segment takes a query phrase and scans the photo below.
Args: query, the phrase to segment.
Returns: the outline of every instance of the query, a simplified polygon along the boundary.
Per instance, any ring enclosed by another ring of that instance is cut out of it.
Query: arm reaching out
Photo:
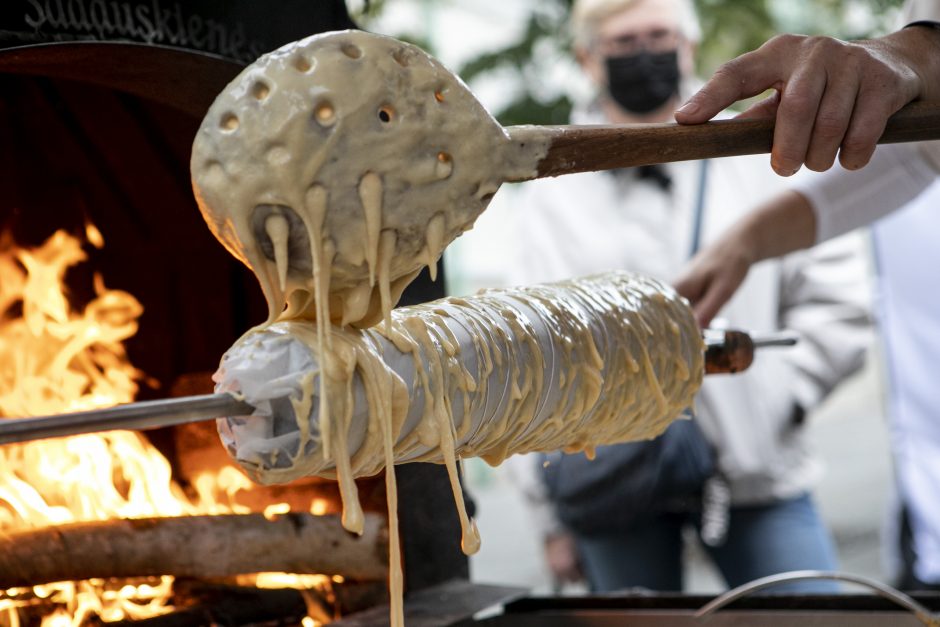
[[[675,289],[692,303],[697,321],[701,327],[706,327],[722,307],[729,301],[743,281],[752,265],[760,261],[812,246],[816,237],[816,216],[807,198],[798,192],[788,191],[776,197],[738,221],[719,239],[703,249],[694,257],[675,283]]]
[[[846,169],[859,169],[869,161],[888,118],[912,100],[940,100],[940,29],[927,26],[912,26],[880,38],[856,42],[844,42],[833,38],[781,35],[773,38],[756,50],[745,54],[721,66],[703,88],[676,112],[676,120],[683,124],[703,123],[734,102],[774,88],[775,94],[741,114],[746,117],[776,117],[771,163],[777,174],[791,176],[804,164],[811,170],[822,171],[832,167],[838,152],[840,162]]]

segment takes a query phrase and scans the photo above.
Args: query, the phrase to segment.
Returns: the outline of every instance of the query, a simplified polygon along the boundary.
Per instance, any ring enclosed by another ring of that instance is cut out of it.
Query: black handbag
[[[566,526],[576,532],[587,535],[621,531],[642,517],[672,509],[682,502],[700,496],[705,483],[716,471],[716,453],[694,420],[677,420],[660,436],[651,440],[596,447],[596,457],[592,460],[580,453],[574,454],[553,453],[545,455],[542,465],[542,478],[560,519]]]

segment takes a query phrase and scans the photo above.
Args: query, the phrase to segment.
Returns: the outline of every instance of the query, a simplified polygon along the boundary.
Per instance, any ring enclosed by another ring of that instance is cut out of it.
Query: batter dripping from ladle
[[[213,103],[194,141],[191,168],[196,199],[211,230],[229,251],[252,269],[258,277],[269,306],[268,323],[288,319],[315,319],[319,359],[319,411],[324,449],[334,456],[344,504],[344,526],[359,533],[362,518],[345,443],[349,404],[345,395],[355,363],[355,351],[337,351],[327,325],[369,327],[384,318],[390,332],[390,312],[406,286],[425,265],[433,270],[445,246],[474,222],[513,165],[508,135],[479,104],[462,82],[420,49],[389,38],[353,31],[323,34],[290,44],[261,58],[240,74]],[[462,521],[465,551],[474,552],[479,543],[475,527],[466,515],[456,475],[456,463],[452,444],[446,461]],[[392,623],[401,624],[401,577],[397,543],[391,542]],[[397,437],[386,400],[375,417],[383,431],[386,468],[394,464],[393,444]],[[391,532],[396,537],[394,472],[387,472]],[[452,426],[442,418],[434,434],[444,446],[453,439]],[[389,379],[386,373],[375,372],[374,381]],[[309,388],[301,400],[309,404],[312,394]]]
[[[322,34],[288,45],[259,59],[230,84],[211,107],[196,138],[192,158],[193,182],[200,208],[215,236],[258,275],[269,305],[269,321],[279,318],[327,319],[338,325],[372,326],[398,301],[402,291],[425,265],[433,270],[445,246],[473,224],[503,180],[529,176],[545,148],[536,142],[523,153],[457,77],[420,49],[390,38],[357,31]],[[317,291],[330,295],[320,302]]]
[[[427,404],[415,433],[423,444],[435,447],[448,470],[461,519],[465,552],[474,553],[480,541],[474,524],[466,515],[457,475],[456,433],[442,366],[460,348],[446,337],[427,332],[416,317],[408,330],[396,330],[389,314],[407,285],[425,265],[433,270],[445,246],[471,226],[503,181],[529,179],[548,148],[547,142],[514,139],[486,112],[460,80],[420,49],[390,38],[353,30],[314,36],[265,55],[242,72],[213,103],[195,139],[191,163],[195,196],[209,227],[228,250],[256,272],[269,306],[268,323],[315,320],[315,331],[296,330],[297,335],[315,337],[317,372],[305,378],[299,397],[292,398],[300,432],[311,438],[306,422],[318,381],[319,449],[332,463],[344,499],[344,526],[361,532],[361,513],[353,479],[367,452],[370,469],[376,467],[376,448],[350,452],[347,439],[352,417],[351,381],[359,373],[369,402],[369,428],[381,436],[385,468],[392,468],[399,452],[402,408],[394,405],[401,378],[380,359],[366,335],[342,327],[367,328],[385,319],[384,334],[403,351],[442,356],[417,377]],[[674,408],[658,393],[652,435],[685,404],[701,378],[701,341],[686,306],[653,299],[650,312],[662,321],[677,313],[689,339],[685,360],[697,365],[683,372],[680,404]],[[402,625],[402,584],[397,542],[390,542],[392,624]],[[545,384],[528,376],[518,387],[513,379],[513,402],[521,409],[529,406],[526,395]],[[391,538],[398,538],[394,473],[386,471]],[[582,436],[569,446],[584,449],[603,442],[604,428]],[[661,389],[647,355],[643,363],[647,387]],[[486,377],[479,372],[457,377],[470,390]],[[251,331],[240,342],[254,360],[255,343]],[[591,394],[579,393],[575,407],[587,411],[595,404],[582,402]],[[494,460],[516,452],[508,448],[490,453]],[[302,441],[294,463],[301,463],[307,449]],[[629,331],[644,336],[652,329],[643,325]],[[551,424],[544,429],[564,431],[564,425]],[[529,331],[512,318],[524,338]],[[641,372],[640,361],[626,361]],[[613,425],[616,414],[604,414]],[[602,372],[604,363],[590,366]]]

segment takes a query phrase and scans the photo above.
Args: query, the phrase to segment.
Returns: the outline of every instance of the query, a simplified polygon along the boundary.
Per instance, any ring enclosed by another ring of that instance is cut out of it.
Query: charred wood
[[[21,587],[56,581],[98,578],[169,575],[207,578],[259,572],[282,572],[339,575],[356,580],[384,580],[387,576],[388,533],[385,518],[367,513],[364,535],[358,537],[345,531],[338,517],[291,513],[269,519],[260,514],[111,520],[79,523],[0,535],[0,588]]]

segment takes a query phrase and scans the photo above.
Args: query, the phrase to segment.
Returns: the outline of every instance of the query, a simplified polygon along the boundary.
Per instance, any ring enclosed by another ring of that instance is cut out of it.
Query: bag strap
[[[707,177],[709,165],[709,160],[702,160],[700,165],[698,185],[696,204],[693,211],[692,222],[691,241],[689,258],[693,257],[699,250],[701,243],[701,239],[704,217],[704,209],[707,187]]]

